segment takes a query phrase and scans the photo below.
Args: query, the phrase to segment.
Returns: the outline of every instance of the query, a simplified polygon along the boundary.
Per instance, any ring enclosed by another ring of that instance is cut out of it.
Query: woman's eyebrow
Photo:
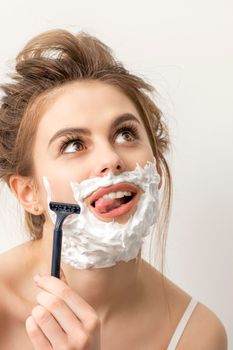
[[[67,135],[68,133],[72,133],[89,136],[91,135],[91,131],[87,128],[77,128],[72,127],[70,128],[66,128],[58,130],[52,137],[49,142],[48,144],[48,148],[50,147],[51,143],[55,141],[58,138]],[[111,123],[110,128],[114,129],[119,125],[126,121],[130,121],[129,120],[137,122],[140,126],[140,122],[139,119],[134,116],[133,114],[129,113],[125,113],[119,116]]]

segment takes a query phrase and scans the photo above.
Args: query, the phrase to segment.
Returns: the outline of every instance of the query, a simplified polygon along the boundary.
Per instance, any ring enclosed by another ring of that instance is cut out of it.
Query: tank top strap
[[[174,333],[168,346],[167,350],[175,350],[178,343],[187,324],[198,302],[195,298],[192,298],[181,319]]]

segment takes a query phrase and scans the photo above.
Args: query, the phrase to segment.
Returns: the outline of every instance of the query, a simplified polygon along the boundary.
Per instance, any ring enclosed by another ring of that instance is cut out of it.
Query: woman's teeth
[[[109,212],[110,211],[121,206],[121,205],[126,203],[130,201],[133,197],[134,196],[130,193],[132,192],[124,191],[117,191],[119,192],[111,193],[107,194],[95,201],[95,206],[94,206],[97,211],[101,213]]]
[[[104,195],[102,198],[111,198],[109,199],[121,198],[125,196],[132,196],[132,192],[126,191],[119,191],[117,192],[112,192]]]

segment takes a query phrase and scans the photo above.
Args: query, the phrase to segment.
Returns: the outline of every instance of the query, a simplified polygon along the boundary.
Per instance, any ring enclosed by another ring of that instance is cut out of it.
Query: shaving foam
[[[143,169],[137,162],[135,170],[131,171],[123,172],[119,175],[114,175],[111,170],[106,176],[87,179],[80,182],[70,182],[74,198],[81,210],[80,214],[68,216],[65,220],[62,227],[63,231],[61,258],[64,263],[72,266],[77,269],[98,268],[105,268],[110,267],[121,261],[127,262],[137,257],[144,241],[145,237],[151,233],[157,220],[159,205],[159,194],[158,185],[161,180],[156,168],[156,161],[155,157],[152,163],[148,161]],[[118,223],[114,219],[110,222],[102,221],[93,214],[85,203],[84,199],[100,188],[110,186],[122,182],[134,183],[143,190],[135,212],[131,215],[126,223],[122,224]],[[55,225],[56,215],[49,207],[49,202],[53,200],[50,185],[46,176],[43,176],[43,182],[47,193],[48,211],[52,221]]]

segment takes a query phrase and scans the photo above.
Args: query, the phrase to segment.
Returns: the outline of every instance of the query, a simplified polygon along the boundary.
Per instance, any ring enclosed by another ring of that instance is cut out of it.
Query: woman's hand
[[[26,330],[35,350],[93,350],[100,350],[100,321],[94,309],[82,298],[69,287],[61,268],[61,280],[52,276],[41,276],[36,284],[44,290],[37,295],[37,300],[39,304],[32,309],[32,315],[26,319]]]

